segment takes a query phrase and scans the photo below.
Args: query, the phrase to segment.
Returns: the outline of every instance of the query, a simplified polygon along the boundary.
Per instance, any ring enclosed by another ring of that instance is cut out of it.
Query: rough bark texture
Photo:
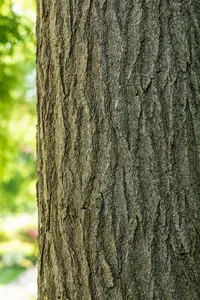
[[[58,0],[38,1],[37,37],[38,132],[37,136],[38,158],[39,258],[38,300],[113,300],[200,299],[200,114],[200,0]]]

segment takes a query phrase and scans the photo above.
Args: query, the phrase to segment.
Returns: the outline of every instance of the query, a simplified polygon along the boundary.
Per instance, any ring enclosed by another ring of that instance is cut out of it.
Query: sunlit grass
[[[0,268],[0,284],[7,284],[13,281],[18,278],[19,275],[23,273],[26,269],[26,267],[20,266],[12,266],[10,267],[6,267]]]

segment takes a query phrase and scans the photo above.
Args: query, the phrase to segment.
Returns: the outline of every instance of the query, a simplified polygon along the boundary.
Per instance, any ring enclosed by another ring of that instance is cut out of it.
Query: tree
[[[37,31],[37,55],[38,123],[37,145],[38,161],[39,255],[39,300],[76,300],[178,299],[200,299],[200,170],[199,166],[200,152],[200,59],[199,51],[200,31],[200,6],[198,1],[179,0],[171,1],[100,1],[62,1],[38,4]]]
[[[29,1],[29,10],[24,7],[23,0],[19,1],[5,0],[1,0],[0,3],[0,203],[1,217],[10,213],[14,213],[32,211],[36,209],[35,200],[35,122],[35,91],[35,39],[33,31],[34,23],[31,19],[29,11],[34,4],[33,1]],[[31,10],[34,11],[34,6]]]

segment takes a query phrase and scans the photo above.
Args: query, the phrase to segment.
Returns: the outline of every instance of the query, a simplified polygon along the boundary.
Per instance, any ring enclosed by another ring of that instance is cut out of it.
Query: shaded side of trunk
[[[119,1],[83,0],[76,1],[62,0],[40,0],[38,4],[37,29],[37,54],[38,130],[37,138],[38,160],[39,254],[38,300],[103,300],[200,299],[200,94],[200,6],[198,1],[178,0],[161,1],[123,0]]]

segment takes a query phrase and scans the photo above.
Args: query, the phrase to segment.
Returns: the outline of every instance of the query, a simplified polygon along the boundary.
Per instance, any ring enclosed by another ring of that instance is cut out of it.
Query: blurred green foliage
[[[34,18],[35,6],[35,1],[13,0],[1,0],[0,3],[0,211],[2,216],[8,213],[17,213],[35,210],[36,205],[35,194],[35,97],[35,22]]]
[[[35,265],[37,261],[38,252],[37,245],[37,231],[35,222],[36,218],[35,214],[30,215],[28,214],[21,214],[17,216],[11,215],[0,219],[0,277],[3,276],[3,270],[8,269],[8,274],[11,267],[12,268],[16,268],[20,267],[24,268],[29,268]]]
[[[3,284],[7,284],[11,282],[16,279],[17,279],[18,276],[26,270],[26,268],[25,267],[17,266],[12,266],[10,267],[3,267],[0,271],[0,282],[1,286]]]

